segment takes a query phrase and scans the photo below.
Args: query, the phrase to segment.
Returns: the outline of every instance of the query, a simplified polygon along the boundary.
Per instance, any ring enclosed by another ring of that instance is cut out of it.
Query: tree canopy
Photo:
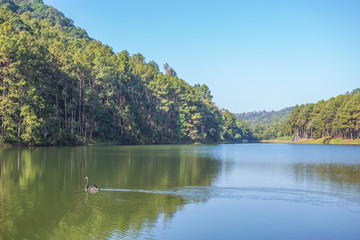
[[[315,104],[297,105],[294,108],[284,126],[284,130],[286,134],[292,136],[296,139],[309,138],[317,138],[326,137],[337,138],[354,139],[360,137],[360,93],[358,88],[349,93],[335,97],[334,97],[326,101],[322,100]]]

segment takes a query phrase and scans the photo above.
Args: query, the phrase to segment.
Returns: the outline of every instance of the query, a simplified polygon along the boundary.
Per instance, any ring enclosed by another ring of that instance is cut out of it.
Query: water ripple
[[[307,190],[298,189],[280,188],[256,187],[232,187],[200,186],[190,186],[188,187],[183,187],[167,189],[121,189],[101,189],[105,192],[126,192],[137,193],[160,194],[174,195],[189,200],[201,199],[202,200],[216,198],[239,199],[266,200],[271,200],[286,201],[300,203],[305,203],[317,205],[340,205],[347,204],[345,206],[351,203],[355,205],[359,205],[360,194],[339,193]],[[354,214],[359,214],[358,212],[354,212]]]

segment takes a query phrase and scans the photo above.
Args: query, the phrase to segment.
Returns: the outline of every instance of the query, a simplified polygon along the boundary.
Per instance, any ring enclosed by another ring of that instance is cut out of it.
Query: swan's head
[[[87,177],[86,175],[85,180],[88,180],[88,176]]]

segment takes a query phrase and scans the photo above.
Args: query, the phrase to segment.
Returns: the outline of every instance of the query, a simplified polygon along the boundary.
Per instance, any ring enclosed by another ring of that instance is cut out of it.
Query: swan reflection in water
[[[86,187],[85,185],[85,190],[86,192],[95,193],[101,190],[100,189],[96,184],[95,184],[89,187],[89,179],[87,175],[85,178],[85,179],[87,182]]]

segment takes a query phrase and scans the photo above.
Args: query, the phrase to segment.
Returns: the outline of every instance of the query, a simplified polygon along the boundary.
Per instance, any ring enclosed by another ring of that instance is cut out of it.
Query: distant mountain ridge
[[[264,111],[256,111],[244,113],[236,114],[236,117],[242,119],[246,121],[250,124],[274,124],[281,123],[285,122],[288,118],[291,112],[294,108],[295,107],[288,107],[278,111],[268,111],[262,110]]]
[[[288,107],[277,111],[264,111],[266,110],[260,111],[246,112],[235,114],[236,118],[239,119],[245,120],[247,122],[251,125],[256,125],[275,124],[279,124],[283,123],[289,118],[290,114],[294,108],[294,106],[290,107]],[[356,88],[349,92],[349,91],[342,95],[350,94],[352,96],[360,92],[360,88]]]

